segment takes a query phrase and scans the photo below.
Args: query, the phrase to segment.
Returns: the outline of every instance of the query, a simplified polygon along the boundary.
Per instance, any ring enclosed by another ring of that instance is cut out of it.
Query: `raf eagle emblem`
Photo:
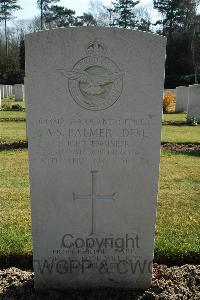
[[[122,77],[122,74],[118,72],[114,73],[108,73],[104,75],[101,75],[91,74],[86,71],[78,71],[74,70],[70,72],[68,72],[62,69],[57,70],[65,77],[71,80],[75,80],[79,82],[77,83],[82,83],[82,89],[85,94],[89,96],[98,96],[105,93],[106,92],[105,87],[106,86],[110,84],[114,83],[115,80]]]
[[[63,77],[68,79],[68,90],[74,101],[83,108],[89,110],[98,111],[106,109],[112,106],[119,98],[122,92],[123,86],[123,74],[115,62],[108,57],[104,55],[106,50],[103,44],[99,41],[95,39],[95,40],[90,42],[86,48],[87,56],[77,61],[77,62],[71,70],[63,69],[56,69]]]

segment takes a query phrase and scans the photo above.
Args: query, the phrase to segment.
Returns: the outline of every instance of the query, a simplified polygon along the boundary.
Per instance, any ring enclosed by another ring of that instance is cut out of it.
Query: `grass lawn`
[[[181,143],[200,143],[200,125],[196,126],[179,126],[169,125],[165,125],[163,126],[162,127],[162,142]]]
[[[165,254],[166,255],[172,255],[176,253],[183,255],[189,252],[200,253],[200,220],[199,216],[200,212],[200,167],[199,169],[200,157],[195,157],[195,156],[180,154],[162,153],[161,158],[160,187],[159,192],[156,238],[156,252]]]
[[[178,122],[186,122],[186,117],[187,117],[186,113],[167,113],[169,114],[164,113],[163,116],[163,121]]]
[[[26,140],[26,123],[24,122],[11,122],[7,121],[9,122],[0,122],[0,142],[4,142],[7,141],[11,142],[21,140]]]
[[[14,118],[18,119],[16,118],[25,118],[25,112],[23,111],[0,111],[0,119]]]
[[[13,104],[14,105],[18,104],[24,108],[25,108],[25,101],[15,101],[15,99],[13,98],[4,98],[2,101],[2,105],[8,105],[10,108]]]
[[[161,157],[161,171],[156,234],[156,253],[164,254],[167,256],[178,255],[187,255],[188,252],[192,252],[198,255],[200,252],[200,244],[198,239],[200,236],[200,221],[199,217],[200,209],[200,167],[199,169],[200,158],[195,156],[178,154],[163,153]],[[0,152],[0,161],[1,159],[0,171],[0,255],[17,254],[30,254],[32,249],[31,242],[31,229],[29,199],[28,169],[27,162],[27,150],[16,150],[12,151],[4,151]]]
[[[31,243],[31,228],[30,217],[29,194],[29,179],[28,174],[27,151],[21,151],[4,151],[0,152],[0,162],[1,160],[0,168],[0,255],[31,253],[32,248]]]
[[[174,125],[163,125],[162,128],[162,142],[181,143],[200,143],[200,125],[196,126],[178,125],[180,126]],[[184,113],[179,113],[177,114],[164,114],[164,121],[171,122],[186,122],[186,114]]]

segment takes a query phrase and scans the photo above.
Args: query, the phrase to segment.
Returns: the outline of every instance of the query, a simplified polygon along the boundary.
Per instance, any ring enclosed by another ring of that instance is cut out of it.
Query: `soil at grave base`
[[[0,270],[0,300],[6,299],[7,300],[45,300],[49,299],[58,300],[92,300],[96,299],[123,300],[196,300],[200,300],[200,265],[186,265],[179,267],[176,266],[170,267],[163,265],[154,264],[152,285],[148,290],[142,291],[133,291],[113,289],[90,290],[84,291],[72,290],[64,292],[53,291],[43,295],[36,294],[33,288],[33,280],[34,274],[29,271],[23,271],[16,268],[12,268]]]
[[[189,143],[169,143],[165,142],[161,144],[161,150],[163,151],[167,151],[179,153],[188,153],[198,155],[200,155],[200,143],[195,144]],[[28,147],[28,142],[26,141],[17,141],[13,142],[0,142],[0,151],[5,150],[23,149]]]
[[[21,149],[28,148],[28,142],[26,141],[17,141],[13,142],[0,142],[0,150],[8,150]]]
[[[189,144],[179,143],[181,144],[175,143],[162,143],[161,148],[162,151],[167,151],[179,153],[188,153],[193,154],[200,155],[200,144]]]

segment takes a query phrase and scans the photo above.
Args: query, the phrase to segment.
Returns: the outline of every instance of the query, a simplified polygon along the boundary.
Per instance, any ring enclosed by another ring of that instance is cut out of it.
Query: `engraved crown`
[[[103,46],[99,41],[95,40],[95,41],[90,42],[87,48],[87,52],[89,55],[90,56],[102,56],[104,54],[105,50]]]

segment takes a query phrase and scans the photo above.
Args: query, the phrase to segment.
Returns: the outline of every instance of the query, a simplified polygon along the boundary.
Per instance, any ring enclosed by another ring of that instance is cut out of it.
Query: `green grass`
[[[7,142],[12,142],[20,140],[26,141],[26,123],[24,122],[0,122],[0,142],[4,142],[9,141]]]
[[[0,111],[0,119],[5,119],[14,118],[18,119],[16,118],[25,118],[25,112],[23,111]]]
[[[2,105],[8,105],[10,108],[13,104],[14,105],[18,104],[24,108],[25,108],[25,101],[15,101],[15,99],[13,98],[4,98],[2,101]]]
[[[177,122],[181,123],[182,122],[186,124],[184,125],[163,125],[162,128],[162,142],[179,143],[200,143],[200,125],[198,126],[187,126],[186,121],[186,114],[184,113],[179,113],[177,114],[164,114],[164,120],[162,121],[171,122]]]
[[[200,126],[179,126],[169,125],[166,125],[162,126],[162,142],[181,143],[200,143]]]
[[[186,115],[187,117],[186,113],[170,113],[166,114],[167,113],[163,114],[163,121],[172,122],[186,122]]]
[[[31,240],[30,206],[29,203],[29,183],[27,159],[27,151],[21,151],[4,151],[0,152],[0,162],[1,160],[0,169],[0,255],[19,254],[27,254],[32,251]]]
[[[200,167],[199,169],[200,158],[195,156],[178,154],[163,153],[161,157],[161,171],[157,218],[156,239],[156,252],[167,256],[178,255],[183,256],[192,251],[196,255],[200,254],[200,245],[199,241],[200,233],[200,221],[199,217],[200,211]],[[4,151],[0,152],[0,158],[1,162],[0,169],[0,255],[17,254],[30,254],[32,250],[31,241],[31,227],[30,216],[29,193],[29,183],[27,159],[27,150],[15,150],[11,151]]]
[[[156,252],[165,254],[166,256],[175,254],[186,255],[190,252],[200,254],[200,220],[199,216],[200,212],[200,167],[199,169],[200,158],[193,156],[181,154],[176,155],[168,153],[163,153],[161,157],[160,187],[159,193],[157,222],[156,239]]]

